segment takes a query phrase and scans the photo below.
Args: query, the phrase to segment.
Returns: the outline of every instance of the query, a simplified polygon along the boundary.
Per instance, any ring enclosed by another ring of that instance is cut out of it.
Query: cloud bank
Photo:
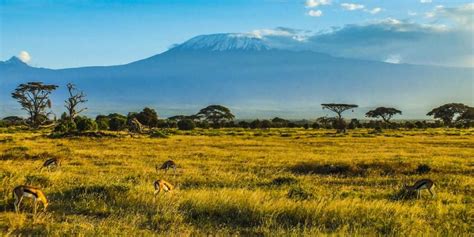
[[[455,8],[448,8],[440,6],[435,7],[427,19],[432,23],[424,24],[390,18],[371,22],[364,24],[353,24],[331,30],[330,32],[314,34],[307,31],[295,30],[288,28],[277,28],[280,33],[263,35],[263,39],[271,46],[276,48],[296,50],[308,50],[325,53],[335,56],[353,58],[382,61],[386,62],[464,67],[474,67],[474,33],[473,26],[474,4],[468,4]]]

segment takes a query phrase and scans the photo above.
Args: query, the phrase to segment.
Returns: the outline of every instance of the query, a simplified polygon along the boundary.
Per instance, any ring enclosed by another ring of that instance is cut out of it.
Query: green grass
[[[228,234],[247,235],[314,235],[318,234],[365,235],[470,235],[474,233],[473,213],[474,191],[474,130],[437,129],[419,130],[386,130],[381,134],[368,134],[368,130],[354,130],[345,135],[336,135],[330,130],[279,129],[259,130],[236,129],[181,131],[170,130],[151,137],[145,135],[133,138],[120,133],[117,137],[93,137],[47,138],[47,131],[33,132],[17,131],[1,130],[0,138],[0,235],[73,235],[88,236],[119,235],[123,236]],[[26,200],[21,213],[17,215],[13,209],[12,188],[23,183],[41,187],[50,201],[48,212],[32,216],[30,201]],[[412,183],[421,177],[435,180],[437,197],[432,199],[426,191],[421,199],[399,198],[398,194],[403,183]],[[165,179],[177,187],[174,192],[162,194],[153,200],[153,182],[157,179]],[[178,164],[178,172],[155,172],[155,164],[159,164],[173,158]],[[44,160],[55,156],[62,160],[62,166],[49,172],[39,170]]]

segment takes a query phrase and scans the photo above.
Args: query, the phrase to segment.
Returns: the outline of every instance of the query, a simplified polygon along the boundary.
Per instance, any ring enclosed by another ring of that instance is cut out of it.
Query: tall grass
[[[366,137],[367,130],[355,130],[344,136],[332,136],[327,130],[273,129],[260,131],[223,129],[219,130],[198,130],[187,132],[167,131],[168,136],[161,139],[145,136],[134,138],[119,135],[102,137],[48,138],[45,132],[38,133],[18,131],[0,134],[0,228],[0,235],[65,235],[96,236],[203,235],[207,234],[228,235],[306,235],[329,234],[354,235],[473,235],[474,167],[472,160],[474,141],[471,130],[462,131],[437,129],[414,131],[384,131],[384,135]],[[31,184],[42,188],[50,201],[49,211],[35,216],[31,214],[31,201],[25,199],[21,214],[16,214],[13,209],[12,189],[19,184]],[[411,184],[419,178],[432,178],[436,184],[436,199],[424,192],[422,198],[399,198],[398,194],[404,183]],[[153,198],[153,181],[157,179],[165,179],[178,187],[175,191]],[[179,166],[177,172],[156,172],[154,166],[169,159],[175,160]],[[39,171],[43,161],[51,156],[62,159],[62,166],[56,169]]]

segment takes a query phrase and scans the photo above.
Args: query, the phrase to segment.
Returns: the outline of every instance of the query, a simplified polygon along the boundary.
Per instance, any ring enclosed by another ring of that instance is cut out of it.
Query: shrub
[[[250,124],[248,122],[244,121],[240,121],[238,124],[239,127],[244,128],[249,128]]]
[[[79,132],[88,131],[92,131],[97,130],[97,123],[93,120],[84,116],[79,116],[75,118],[75,121],[77,129]]]
[[[268,120],[263,120],[262,122],[261,120],[260,128],[265,129],[271,128],[272,126],[272,122]]]
[[[314,122],[312,125],[312,128],[315,129],[320,129],[321,127],[321,126],[318,122]]]
[[[182,119],[184,120],[180,120],[177,124],[179,130],[192,130],[196,127],[195,124],[192,120],[188,119]]]
[[[59,125],[56,125],[53,131],[56,133],[67,133],[71,132],[76,131],[77,127],[75,122],[73,121],[68,120],[70,119],[66,119],[64,120],[60,120],[58,124]]]
[[[250,128],[252,129],[256,129],[261,127],[261,123],[260,120],[257,119],[257,120],[252,121],[249,125]]]
[[[112,117],[109,122],[109,126],[110,130],[114,131],[118,131],[123,130],[127,127],[126,126],[127,119],[123,117]]]
[[[154,130],[150,135],[151,138],[168,138],[168,135],[163,132],[158,130]]]
[[[141,112],[136,114],[135,116],[140,123],[147,126],[152,127],[156,127],[156,126],[158,122],[158,115],[156,111],[147,107],[145,107]]]
[[[106,116],[101,115],[97,116],[95,121],[96,121],[98,129],[101,130],[109,130],[109,123],[110,119]]]

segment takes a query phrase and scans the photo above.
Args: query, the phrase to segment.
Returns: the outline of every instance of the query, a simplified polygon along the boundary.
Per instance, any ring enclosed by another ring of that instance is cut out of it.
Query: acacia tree
[[[434,116],[435,119],[441,119],[444,123],[445,125],[450,126],[452,123],[455,117],[460,115],[467,111],[470,107],[461,103],[448,103],[450,104],[445,104],[436,108],[432,109],[431,111],[426,114],[429,116]]]
[[[228,108],[221,105],[211,105],[207,107],[202,109],[196,114],[198,117],[202,117],[206,120],[211,122],[214,128],[215,127],[220,127],[220,124],[224,122],[232,121],[235,117]]]
[[[51,101],[49,98],[50,94],[59,86],[55,85],[46,85],[41,82],[27,82],[29,83],[19,85],[12,94],[12,98],[16,99],[21,105],[23,110],[27,111],[29,115],[28,122],[31,127],[36,128],[43,124],[46,119],[52,112],[47,112],[46,110],[51,108]]]
[[[456,120],[462,122],[471,123],[469,122],[474,122],[474,108],[472,107],[470,107],[460,115]]]
[[[75,117],[79,114],[87,109],[88,108],[77,109],[79,108],[77,108],[79,104],[87,102],[85,98],[86,96],[83,91],[77,92],[77,89],[75,85],[71,83],[68,83],[67,86],[69,97],[65,102],[65,106],[68,112],[68,117],[71,122],[73,122]]]
[[[359,105],[351,104],[341,104],[333,103],[330,103],[326,104],[321,104],[323,109],[327,109],[337,114],[337,122],[338,120],[337,132],[344,132],[346,131],[344,121],[342,117],[342,113],[347,110],[357,108],[358,106]]]
[[[401,114],[403,113],[399,110],[394,108],[381,107],[378,107],[377,109],[371,110],[366,113],[366,117],[375,118],[379,118],[379,117],[385,122],[389,124],[392,117],[397,114]]]

